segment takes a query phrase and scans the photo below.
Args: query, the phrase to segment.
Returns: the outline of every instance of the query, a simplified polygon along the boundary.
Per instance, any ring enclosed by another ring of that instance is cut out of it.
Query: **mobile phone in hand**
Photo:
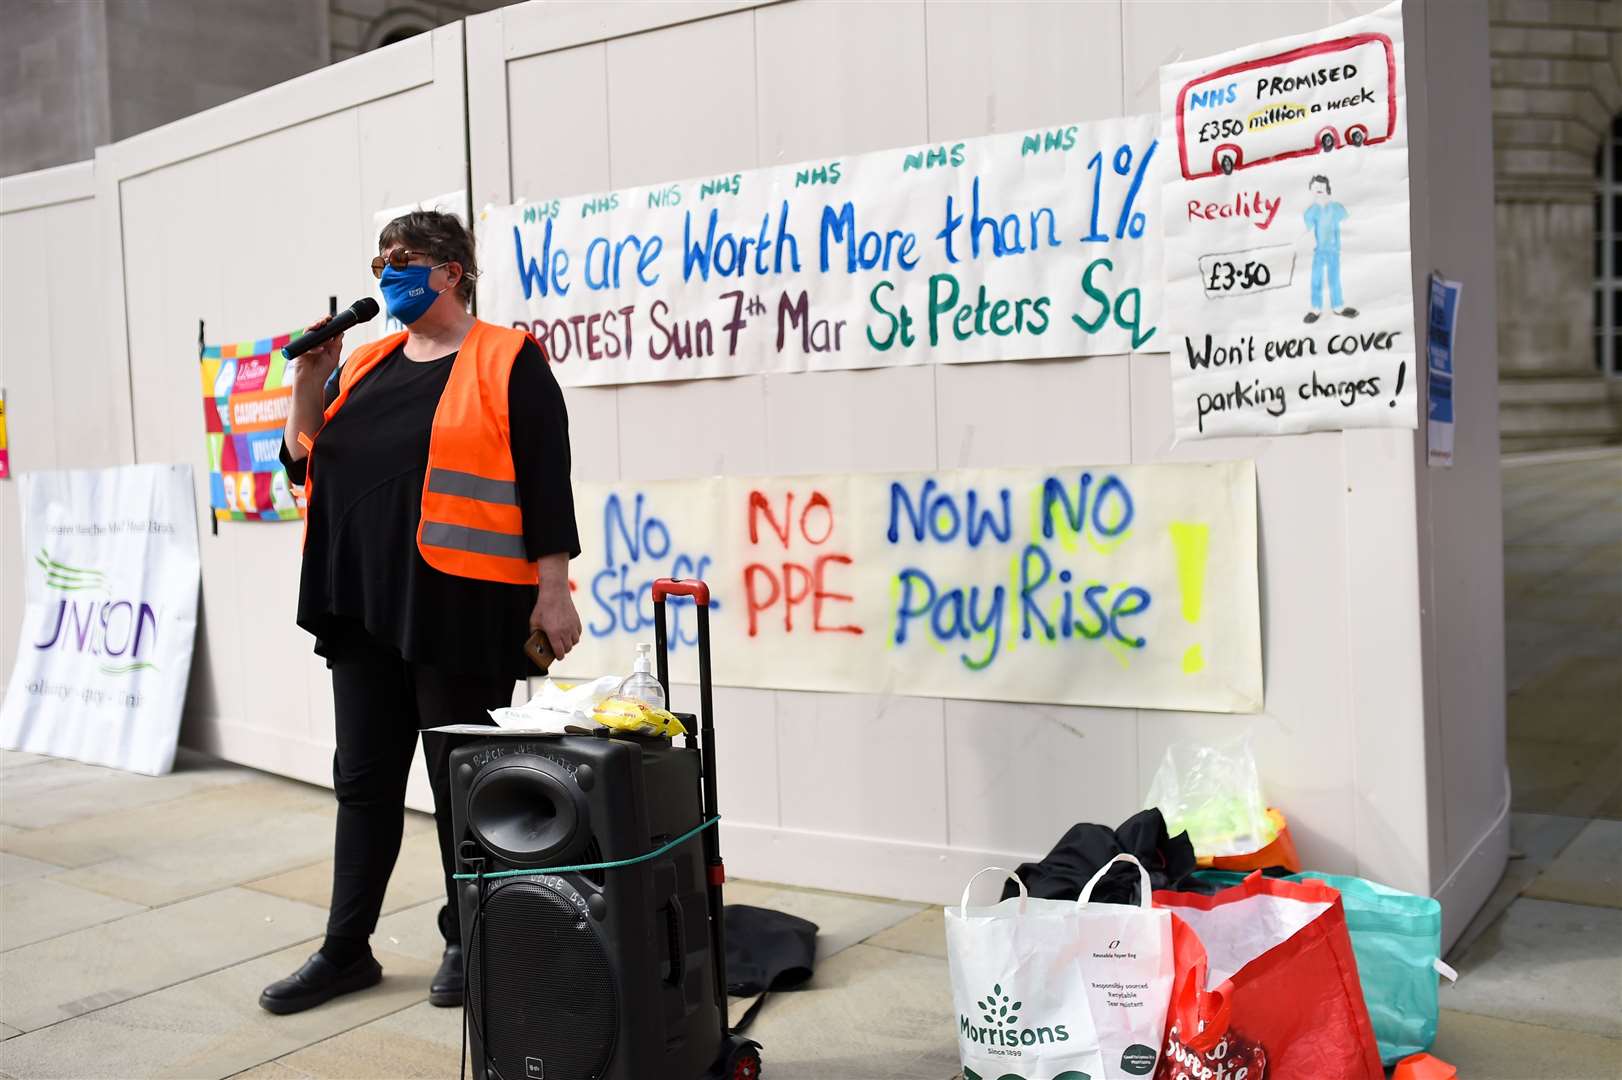
[[[548,673],[551,664],[555,661],[556,657],[544,633],[537,629],[532,631],[524,646],[525,653],[540,670],[542,674]]]

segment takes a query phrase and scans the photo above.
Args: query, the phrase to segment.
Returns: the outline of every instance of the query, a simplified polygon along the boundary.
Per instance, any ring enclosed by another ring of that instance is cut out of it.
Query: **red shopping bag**
[[[1339,892],[1319,881],[1289,882],[1257,874],[1212,896],[1162,890],[1154,893],[1155,906],[1173,910],[1174,979],[1166,1046],[1155,1080],[1299,1080],[1384,1080],[1384,1071],[1362,993]]]

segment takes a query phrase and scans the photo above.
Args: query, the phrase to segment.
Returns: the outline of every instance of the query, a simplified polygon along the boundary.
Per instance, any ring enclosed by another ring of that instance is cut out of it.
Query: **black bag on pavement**
[[[728,904],[724,908],[727,993],[737,997],[759,996],[733,1027],[734,1033],[741,1033],[752,1023],[769,992],[799,988],[813,976],[818,925],[790,914],[752,906]]]

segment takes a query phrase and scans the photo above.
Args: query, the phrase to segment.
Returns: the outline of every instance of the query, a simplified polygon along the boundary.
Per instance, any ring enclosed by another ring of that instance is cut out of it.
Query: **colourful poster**
[[[9,453],[7,434],[5,395],[3,389],[0,389],[0,479],[10,479]]]
[[[574,487],[584,553],[570,568],[585,634],[561,673],[578,676],[628,671],[638,642],[653,640],[652,582],[659,577],[702,577],[711,584],[715,679],[724,684],[748,687],[1249,713],[1263,707],[1254,468],[1249,460],[1216,463],[1009,469],[712,479]],[[680,602],[671,614],[671,658],[676,679],[691,682],[696,639],[690,603]]]
[[[276,337],[201,348],[200,371],[209,455],[211,504],[217,520],[295,520],[302,517],[306,500],[294,491],[279,460],[284,428],[291,406],[291,387],[285,383],[285,363],[279,350],[303,331]]]
[[[480,317],[525,329],[546,345],[563,386],[602,385],[737,375],[1114,354],[1165,348],[1155,332],[1160,316],[1159,172],[1163,155],[1154,115],[1145,115],[993,135],[484,209],[479,216]]]
[[[1407,122],[1401,6],[1397,4],[1311,34],[1284,38],[1161,69],[1165,299],[1165,345],[1170,351],[1174,418],[1178,440],[1375,427],[1415,428],[1421,373],[1416,366],[1409,213]]]

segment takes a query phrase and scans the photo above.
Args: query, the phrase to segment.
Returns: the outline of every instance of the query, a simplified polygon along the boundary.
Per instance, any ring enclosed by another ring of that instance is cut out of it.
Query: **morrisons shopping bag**
[[[1384,1076],[1349,937],[1340,893],[1322,882],[1269,879],[1257,871],[1236,886],[1210,896],[1170,891],[1155,892],[1155,904],[1180,916],[1174,931],[1175,976],[1165,1048],[1157,1080],[1330,1080],[1383,1080]]]
[[[1133,856],[1122,853],[1097,872],[1076,901],[1031,899],[1016,874],[995,866],[979,872],[966,886],[959,909],[946,908],[946,935],[964,1080],[1123,1080],[1151,1075],[1158,1058],[1172,976],[1170,914],[1151,908],[1148,874]],[[1090,903],[1092,890],[1116,860],[1139,866],[1140,905]],[[991,870],[1003,874],[1019,887],[1019,895],[989,907],[967,906],[974,881]]]

